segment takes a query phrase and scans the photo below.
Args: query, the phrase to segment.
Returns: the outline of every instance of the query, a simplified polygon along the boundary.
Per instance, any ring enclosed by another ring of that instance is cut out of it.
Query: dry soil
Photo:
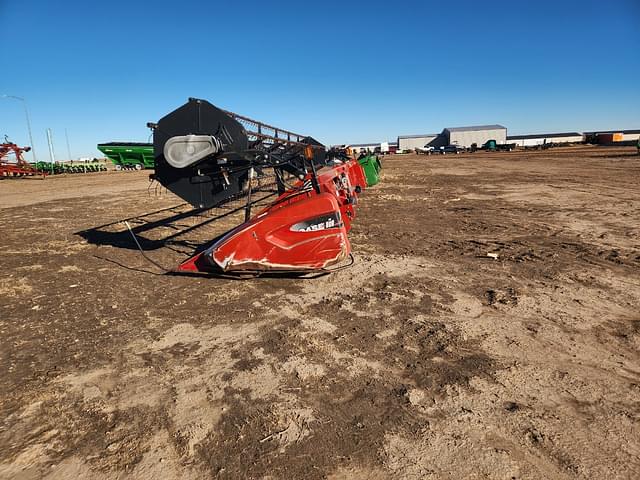
[[[122,221],[128,218],[149,258],[172,267],[201,243],[240,221],[231,204],[194,219],[181,214],[188,210],[177,198],[150,185],[144,171],[0,181],[0,219],[2,266],[0,277],[0,478],[314,479],[483,478],[508,479],[640,479],[640,160],[634,149],[575,147],[536,152],[484,153],[447,156],[393,156],[385,159],[381,183],[363,192],[350,238],[357,262],[350,268],[316,279],[262,278],[243,280],[163,275],[140,255]]]

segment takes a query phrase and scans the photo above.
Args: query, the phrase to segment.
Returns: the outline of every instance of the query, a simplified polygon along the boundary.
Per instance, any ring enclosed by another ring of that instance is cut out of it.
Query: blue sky
[[[48,158],[45,129],[52,128],[57,158],[67,158],[65,128],[69,135],[72,157],[97,156],[96,143],[115,140],[146,141],[149,133],[145,126],[183,103],[190,96],[204,98],[219,106],[291,130],[312,135],[327,144],[394,140],[398,135],[441,131],[443,127],[495,123],[505,124],[511,134],[599,129],[640,128],[640,0],[472,1],[296,1],[164,1],[142,2],[113,0],[104,2],[0,0],[0,52],[5,68],[0,79],[0,93],[27,98],[38,158]],[[0,98],[0,131],[22,145],[29,143],[22,106],[18,101]]]

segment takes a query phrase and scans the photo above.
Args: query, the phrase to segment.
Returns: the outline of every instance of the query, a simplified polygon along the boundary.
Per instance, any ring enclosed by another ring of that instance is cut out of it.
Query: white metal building
[[[381,143],[365,143],[361,144],[349,144],[349,147],[358,152],[366,152],[368,151],[373,152],[376,148],[380,148]]]
[[[623,135],[623,141],[638,141],[640,138],[640,129],[637,129],[633,130],[624,130],[622,131]]]
[[[404,135],[398,136],[397,143],[398,141],[398,151],[412,151],[417,148],[421,148],[437,139],[439,135],[437,134],[422,134],[420,135]]]
[[[584,140],[583,134],[576,132],[570,132],[566,133],[554,133],[540,134],[518,135],[507,136],[507,143],[513,143],[520,147],[535,146],[547,143],[578,143]]]
[[[636,142],[640,137],[640,129],[628,129],[626,130],[614,130],[596,131],[584,132],[584,136],[591,137],[600,134],[608,134],[621,133],[623,138],[619,141],[631,142],[629,141]]]
[[[465,127],[445,128],[442,133],[446,137],[448,145],[456,145],[460,147],[469,147],[474,143],[479,147],[489,140],[495,140],[497,144],[502,144],[506,143],[507,135],[507,128],[501,125],[494,124],[494,125],[471,126]]]
[[[350,148],[357,152],[373,152],[377,150],[375,149],[386,151],[388,152],[390,147],[391,148],[397,147],[397,144],[393,142],[381,142],[377,143],[350,144],[349,145]]]

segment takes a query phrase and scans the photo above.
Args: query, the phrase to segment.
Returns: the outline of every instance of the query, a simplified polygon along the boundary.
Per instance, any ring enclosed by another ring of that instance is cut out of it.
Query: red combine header
[[[362,166],[344,151],[327,149],[313,138],[277,128],[218,108],[204,100],[191,98],[186,104],[149,126],[154,131],[155,180],[199,210],[215,207],[232,199],[245,198],[245,221],[201,248],[190,258],[177,267],[178,272],[220,273],[307,272],[320,271],[337,266],[350,258],[351,248],[347,234],[355,217],[358,198],[367,184]],[[256,185],[268,177],[273,178],[277,186],[277,196],[271,204],[254,212],[252,208],[256,202],[252,194]]]

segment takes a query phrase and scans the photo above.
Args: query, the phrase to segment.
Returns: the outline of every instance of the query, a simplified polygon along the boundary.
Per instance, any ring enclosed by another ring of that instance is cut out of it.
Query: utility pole
[[[29,138],[32,156],[33,162],[36,165],[37,161],[33,139],[29,113],[26,100],[22,97],[11,95],[0,95],[0,98],[9,98],[18,100],[22,102],[26,118]]]
[[[65,127],[65,132],[66,142],[68,153],[68,157],[69,161],[72,161],[70,146],[68,133],[66,128]]]
[[[55,157],[54,153],[52,137],[52,132],[50,128],[47,128],[46,132],[47,134],[47,138],[48,142],[49,152],[51,163],[51,174],[55,173],[54,172]]]

